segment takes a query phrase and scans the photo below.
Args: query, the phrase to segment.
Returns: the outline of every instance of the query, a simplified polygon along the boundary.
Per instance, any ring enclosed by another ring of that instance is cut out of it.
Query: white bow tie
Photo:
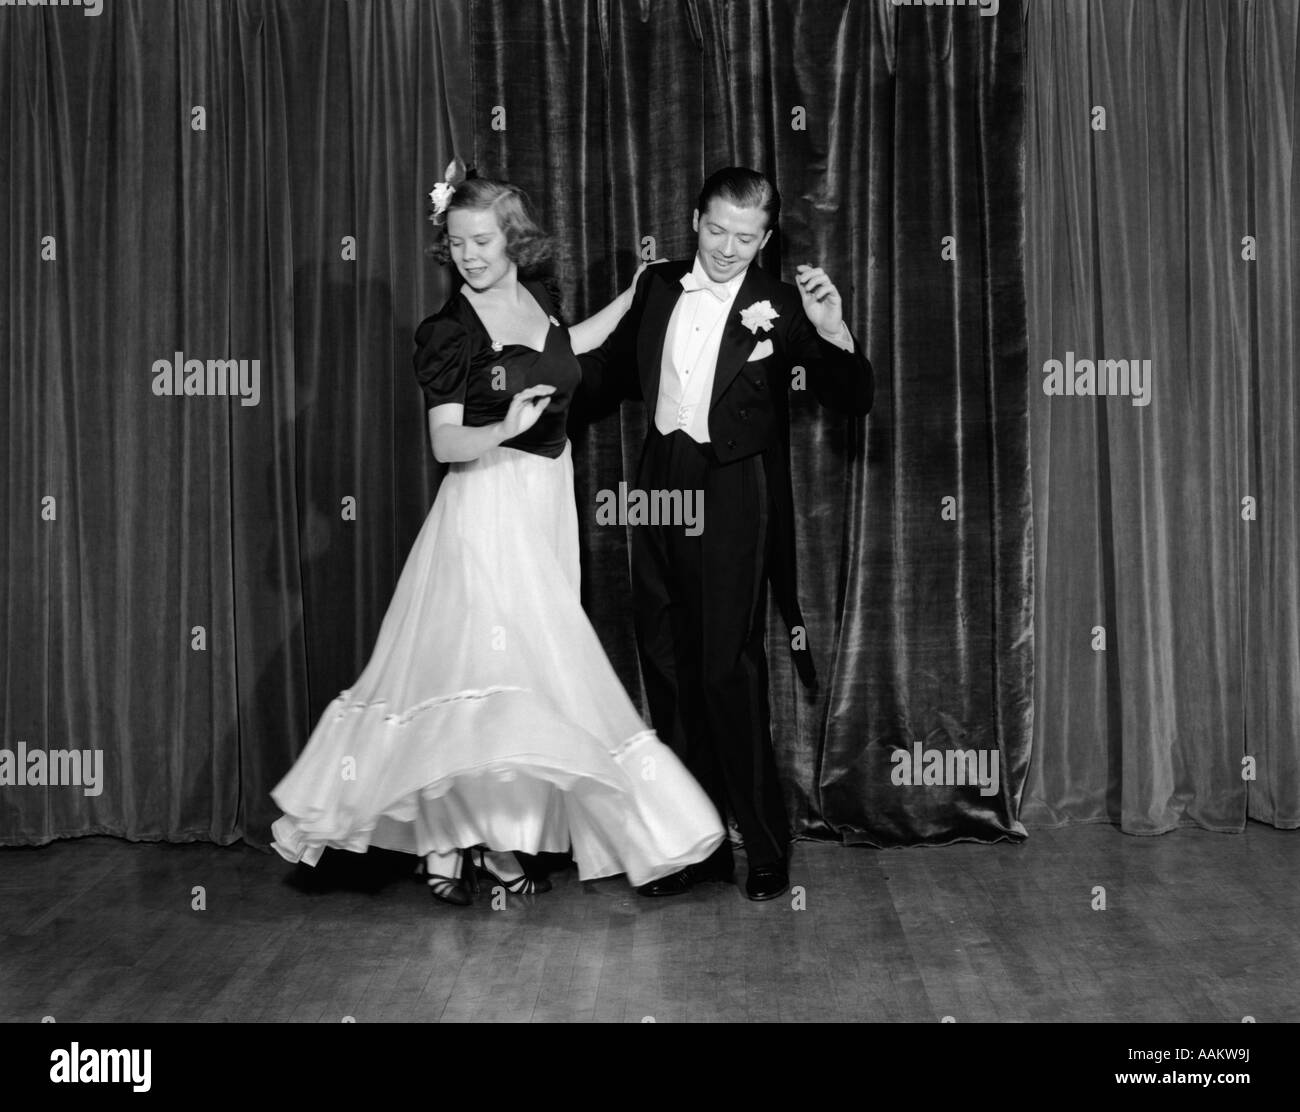
[[[694,272],[688,272],[681,278],[681,286],[685,292],[709,291],[716,299],[722,302],[727,301],[730,295],[727,287],[700,280],[695,276]]]

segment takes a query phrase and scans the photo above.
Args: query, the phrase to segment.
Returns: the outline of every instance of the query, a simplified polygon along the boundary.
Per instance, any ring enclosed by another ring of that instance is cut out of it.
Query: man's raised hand
[[[800,293],[804,311],[810,322],[823,333],[830,335],[839,332],[843,323],[843,313],[842,302],[838,291],[823,269],[800,263],[796,268],[796,284]]]

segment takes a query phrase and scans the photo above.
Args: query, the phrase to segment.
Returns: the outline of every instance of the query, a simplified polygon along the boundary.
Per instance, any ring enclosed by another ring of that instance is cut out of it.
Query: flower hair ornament
[[[445,223],[445,213],[457,186],[473,173],[467,170],[464,163],[459,157],[455,157],[447,166],[445,173],[446,180],[437,182],[429,195],[433,208],[432,220],[437,224]]]

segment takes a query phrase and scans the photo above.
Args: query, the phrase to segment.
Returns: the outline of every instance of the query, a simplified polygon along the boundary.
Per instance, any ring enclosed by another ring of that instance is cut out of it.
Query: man
[[[752,265],[776,228],[781,199],[772,182],[754,170],[733,167],[718,171],[704,183],[693,218],[698,248],[693,260],[651,266],[640,278],[631,308],[603,346],[581,357],[585,389],[598,396],[641,396],[651,422],[639,465],[637,486],[640,491],[674,491],[703,493],[703,527],[661,522],[632,529],[631,568],[638,647],[653,726],[698,780],[725,818],[729,810],[742,836],[749,866],[745,892],[753,900],[773,899],[787,890],[789,828],[771,744],[764,635],[767,581],[790,631],[803,633],[795,592],[793,500],[789,464],[789,388],[806,383],[823,404],[855,414],[867,414],[874,398],[871,365],[844,321],[840,293],[822,269],[800,264],[794,287]],[[726,842],[707,861],[639,889],[646,896],[672,895],[708,880],[732,881],[732,849]],[[791,647],[803,682],[811,683],[814,671],[804,637],[796,636]]]

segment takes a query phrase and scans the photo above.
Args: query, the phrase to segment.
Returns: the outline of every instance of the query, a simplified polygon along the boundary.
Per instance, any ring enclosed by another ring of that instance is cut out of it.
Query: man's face
[[[704,213],[694,212],[693,227],[697,234],[697,254],[710,281],[723,284],[745,270],[770,238],[766,215],[761,208],[740,208],[724,198],[712,197]]]

